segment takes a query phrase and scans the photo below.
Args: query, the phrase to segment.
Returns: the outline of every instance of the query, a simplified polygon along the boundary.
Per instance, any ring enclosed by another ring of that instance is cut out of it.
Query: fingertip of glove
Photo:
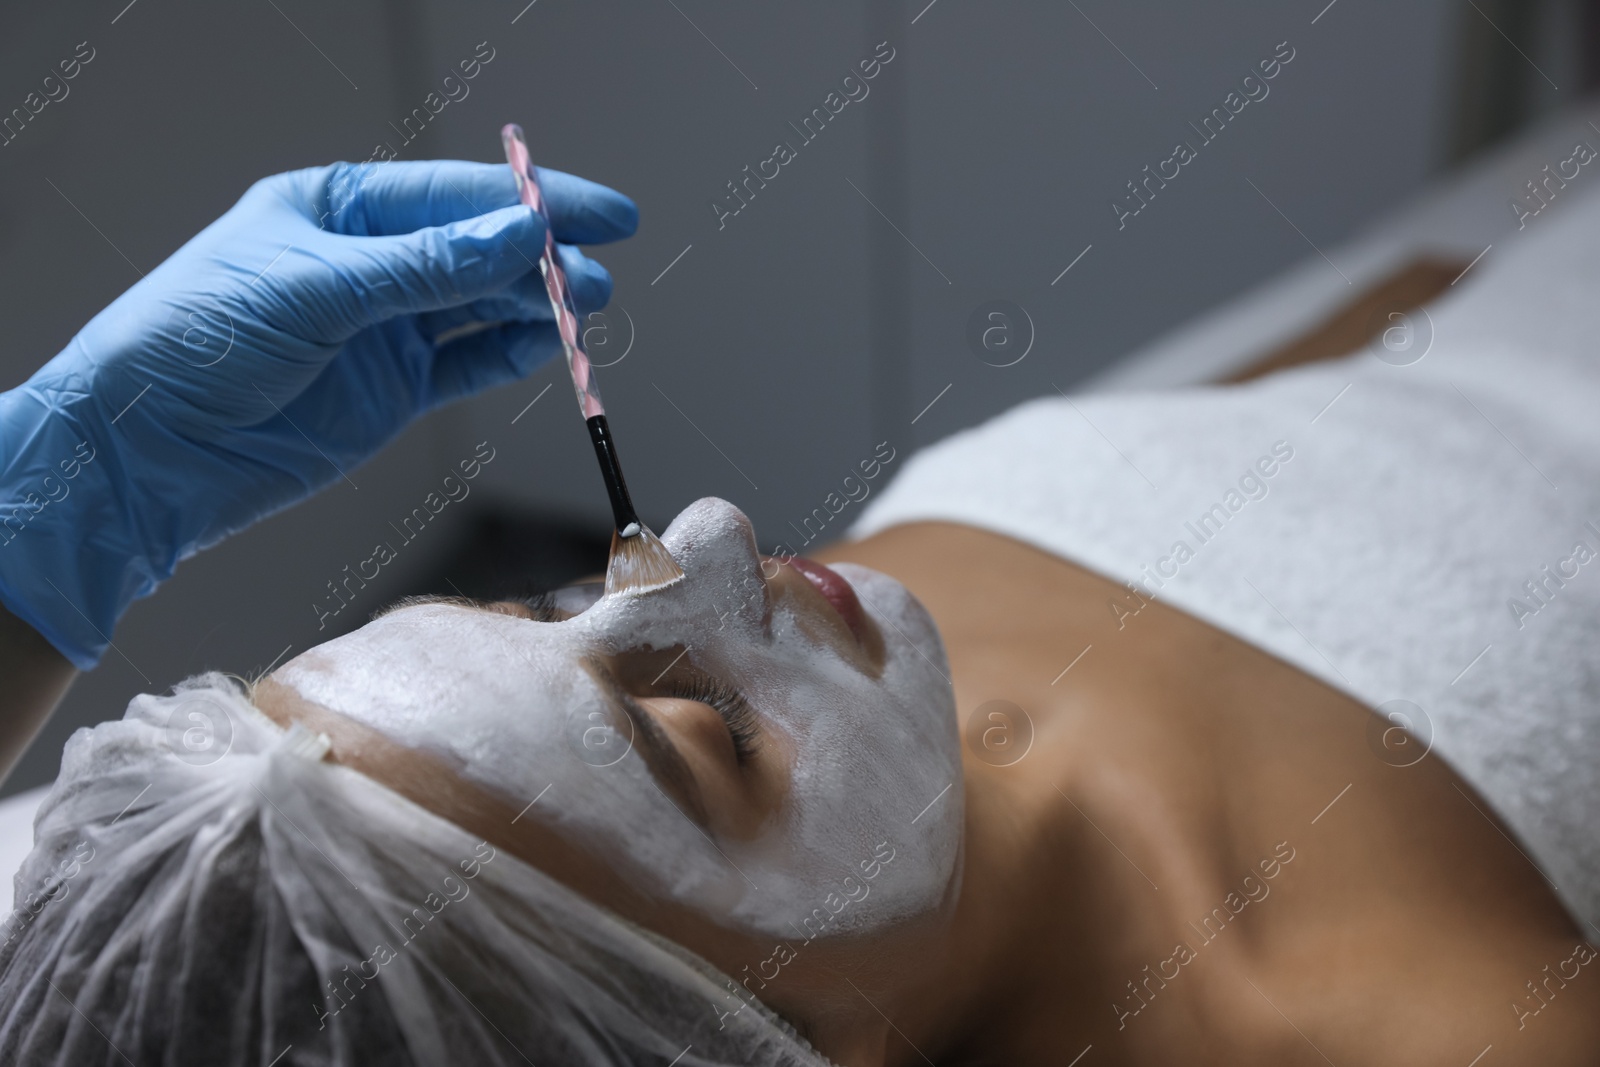
[[[570,291],[579,310],[585,313],[599,309],[609,302],[613,289],[613,278],[605,266],[599,262],[584,255],[581,249],[567,245],[558,245],[558,253],[562,266],[568,277]]]
[[[629,197],[613,190],[611,196],[606,199],[600,213],[606,216],[611,224],[622,237],[631,237],[637,232],[640,216],[638,205]]]
[[[612,277],[607,269],[600,263],[590,260],[586,271],[585,284],[575,296],[585,312],[598,310],[610,302],[614,286]]]

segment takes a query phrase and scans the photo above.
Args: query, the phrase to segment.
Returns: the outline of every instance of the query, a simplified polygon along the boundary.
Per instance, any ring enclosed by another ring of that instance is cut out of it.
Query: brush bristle
[[[624,538],[618,531],[613,533],[611,552],[605,579],[605,593],[641,593],[666,587],[683,579],[684,573],[674,560],[665,546],[655,534],[641,524],[636,535]]]

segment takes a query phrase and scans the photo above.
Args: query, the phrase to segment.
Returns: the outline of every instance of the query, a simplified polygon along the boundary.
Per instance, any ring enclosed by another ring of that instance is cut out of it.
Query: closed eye
[[[738,762],[742,766],[753,760],[760,750],[762,736],[759,716],[743,695],[727,683],[714,677],[696,672],[667,682],[663,695],[706,704],[716,711],[726,724]]]
[[[514,604],[525,608],[532,621],[545,622],[559,622],[571,617],[571,613],[562,610],[558,607],[554,593],[545,591],[526,596],[505,597],[501,599],[501,603]]]
[[[560,622],[580,615],[593,606],[603,593],[603,581],[582,581],[557,588],[524,596],[505,597],[502,602],[516,604],[527,609],[530,617],[536,621],[547,622]]]

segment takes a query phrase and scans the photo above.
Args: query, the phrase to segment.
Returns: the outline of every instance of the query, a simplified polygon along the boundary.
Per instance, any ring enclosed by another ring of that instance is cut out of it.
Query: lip
[[[783,561],[804,576],[838,614],[858,643],[865,644],[866,622],[864,612],[855,591],[847,580],[827,566],[807,558],[795,556]]]

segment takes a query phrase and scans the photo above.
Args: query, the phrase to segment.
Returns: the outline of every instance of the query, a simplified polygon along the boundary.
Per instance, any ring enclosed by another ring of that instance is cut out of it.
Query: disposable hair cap
[[[37,815],[33,850],[15,877],[17,907],[0,928],[0,1062],[32,1064],[382,1064],[581,1065],[652,1064],[826,1067],[828,1061],[761,1003],[727,1013],[729,979],[689,951],[633,925],[355,771],[323,761],[328,740],[298,727],[286,732],[255,709],[238,683],[219,674],[191,678],[167,697],[138,696],[121,719],[76,732],[65,747],[61,775]]]

